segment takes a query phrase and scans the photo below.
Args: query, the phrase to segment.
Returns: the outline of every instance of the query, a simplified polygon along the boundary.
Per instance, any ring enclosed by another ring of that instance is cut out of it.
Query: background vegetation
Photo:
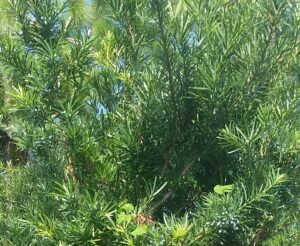
[[[0,184],[0,245],[7,245],[215,245],[299,245],[299,184],[300,118],[299,29],[300,14],[298,1],[276,0],[168,0],[96,0],[92,1],[26,0],[0,0],[0,82],[1,149]]]

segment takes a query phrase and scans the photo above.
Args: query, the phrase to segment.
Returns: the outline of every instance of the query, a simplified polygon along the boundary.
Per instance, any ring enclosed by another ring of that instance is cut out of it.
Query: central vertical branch
[[[174,112],[174,114],[176,118],[177,112],[177,107],[175,95],[175,90],[174,86],[173,73],[172,60],[171,60],[167,37],[164,26],[164,19],[161,7],[158,2],[157,0],[155,2],[157,10],[158,19],[158,23],[160,31],[161,39],[161,43],[165,59],[165,63],[167,70],[168,74],[167,78],[168,78],[169,87],[171,99],[172,108]]]
[[[162,179],[165,175],[170,162],[171,153],[174,151],[176,140],[177,131],[176,130],[178,126],[178,113],[175,92],[175,88],[173,76],[173,66],[169,48],[168,44],[168,40],[165,28],[164,18],[161,4],[156,0],[155,1],[156,9],[157,13],[158,23],[161,39],[161,43],[163,54],[165,59],[164,60],[167,71],[167,78],[169,87],[171,104],[172,113],[171,118],[169,122],[169,145],[167,151],[165,155],[165,162],[160,174],[160,176]]]

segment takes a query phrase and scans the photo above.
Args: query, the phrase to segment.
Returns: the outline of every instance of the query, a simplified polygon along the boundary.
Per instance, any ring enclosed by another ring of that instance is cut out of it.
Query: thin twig
[[[165,203],[175,192],[176,188],[174,187],[168,191],[161,200],[154,204],[150,209],[151,213],[152,213]],[[184,168],[180,174],[178,179],[180,179],[186,175],[196,161],[197,159],[196,155],[192,160],[185,165]]]

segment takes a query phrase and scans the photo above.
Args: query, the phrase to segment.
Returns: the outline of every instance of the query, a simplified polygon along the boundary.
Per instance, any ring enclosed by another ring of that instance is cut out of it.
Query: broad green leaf
[[[130,203],[128,203],[124,204],[121,208],[123,210],[127,213],[129,213],[133,211],[134,210],[134,206]]]
[[[148,226],[146,225],[142,225],[144,226],[137,226],[135,230],[132,232],[131,231],[131,235],[135,236],[139,236],[147,233],[148,229]]]
[[[225,193],[231,192],[233,188],[233,184],[229,185],[227,185],[221,186],[222,185],[217,185],[214,187],[214,191],[218,194],[222,194],[221,195]]]
[[[117,219],[117,224],[122,224],[124,222],[128,222],[132,219],[131,215],[126,214],[123,212],[122,212],[118,214]]]

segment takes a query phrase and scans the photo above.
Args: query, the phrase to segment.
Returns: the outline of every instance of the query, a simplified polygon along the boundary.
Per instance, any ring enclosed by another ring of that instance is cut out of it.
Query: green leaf
[[[142,225],[144,226],[137,226],[135,230],[132,232],[131,231],[131,235],[135,236],[139,236],[147,233],[148,229],[148,226],[146,225]]]
[[[125,212],[122,212],[118,214],[117,219],[117,224],[122,224],[124,222],[129,222],[132,218],[132,216],[124,213]]]
[[[127,213],[129,213],[133,211],[134,210],[134,206],[130,203],[128,203],[124,204],[121,208],[121,210],[123,210]]]
[[[233,188],[233,184],[229,185],[227,185],[221,186],[222,185],[217,185],[214,187],[214,191],[218,194],[222,194],[221,195],[225,193],[231,192]]]
[[[181,0],[179,0],[179,1],[176,8],[174,16],[176,18],[178,15],[182,10],[183,1]]]

